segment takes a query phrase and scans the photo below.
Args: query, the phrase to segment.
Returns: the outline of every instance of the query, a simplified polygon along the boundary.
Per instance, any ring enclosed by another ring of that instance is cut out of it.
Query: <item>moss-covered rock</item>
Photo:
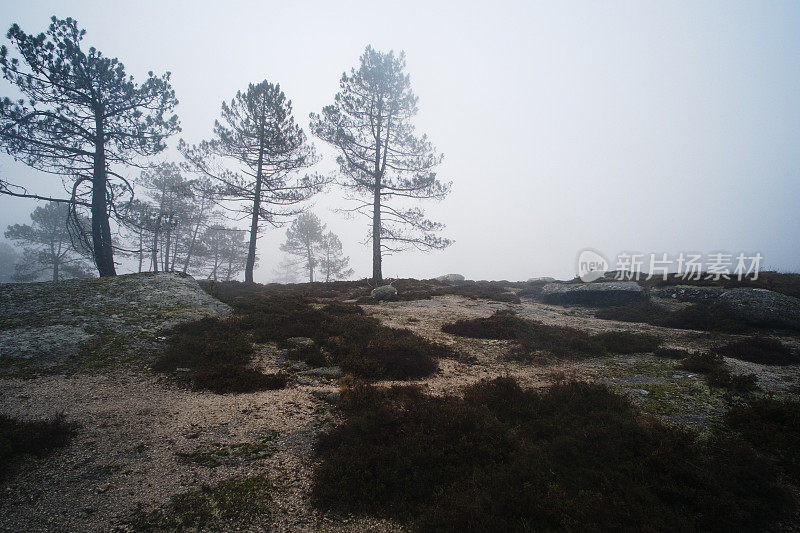
[[[26,362],[26,367],[55,368],[65,365],[83,369],[94,369],[107,366],[117,360],[124,360],[141,349],[144,343],[155,342],[160,333],[176,325],[208,316],[223,316],[230,313],[230,307],[205,293],[191,276],[167,273],[158,274],[146,273],[99,279],[77,279],[53,282],[0,285],[0,359],[6,363],[2,367],[7,374],[14,369],[16,363]]]

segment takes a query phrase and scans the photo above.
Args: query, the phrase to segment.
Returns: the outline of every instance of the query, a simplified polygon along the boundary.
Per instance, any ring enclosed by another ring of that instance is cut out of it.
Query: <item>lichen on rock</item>
[[[0,359],[33,362],[40,367],[50,367],[65,363],[85,352],[87,345],[99,350],[96,340],[106,338],[127,339],[126,351],[135,351],[148,341],[152,341],[162,332],[178,324],[208,316],[224,316],[232,312],[228,306],[205,293],[194,278],[170,273],[135,274],[99,279],[0,285]]]

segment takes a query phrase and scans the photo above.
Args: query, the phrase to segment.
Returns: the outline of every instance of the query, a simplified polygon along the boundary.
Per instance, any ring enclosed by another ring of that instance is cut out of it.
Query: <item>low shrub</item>
[[[633,301],[625,305],[615,306],[598,309],[594,314],[597,318],[627,322],[644,323],[652,323],[663,318],[666,313],[663,309],[653,304],[649,300]]]
[[[599,355],[605,353],[623,353],[648,352],[657,348],[663,340],[659,337],[649,334],[632,332],[614,331],[591,335],[581,330],[565,326],[552,326],[520,318],[511,311],[497,311],[491,316],[472,319],[462,319],[442,325],[441,330],[446,333],[475,338],[515,340],[518,347],[512,351],[512,358],[527,360],[537,356],[536,352],[545,351],[560,356]]]
[[[743,394],[755,391],[759,389],[757,376],[754,374],[743,374],[737,375],[733,374],[724,366],[713,370],[705,375],[706,383],[711,387],[716,387]]]
[[[693,304],[672,312],[645,300],[623,305],[600,309],[594,313],[597,318],[627,322],[646,323],[653,325],[681,329],[691,329],[705,331],[716,331],[734,333],[752,329],[748,325],[726,314],[721,310],[712,308],[706,304]]]
[[[716,331],[728,333],[737,333],[751,330],[750,326],[729,315],[720,309],[712,309],[708,304],[696,303],[668,314],[660,321],[655,324],[678,329],[691,329],[705,331]]]
[[[341,368],[355,375],[368,378],[415,379],[430,375],[438,370],[438,358],[452,356],[452,351],[445,346],[428,341],[405,329],[382,328],[364,345],[340,344],[333,353],[339,353],[341,358]]]
[[[723,359],[720,355],[706,352],[691,354],[680,362],[679,368],[692,372],[707,374],[725,368],[725,364]]]
[[[800,354],[785,345],[776,339],[758,336],[754,336],[734,341],[725,345],[715,348],[716,353],[735,359],[769,365],[781,365],[796,364],[800,363]]]
[[[656,335],[644,333],[623,331],[609,331],[592,335],[591,340],[599,345],[604,352],[623,354],[652,352],[656,350],[663,341],[662,338]]]
[[[682,360],[677,367],[688,371],[704,374],[706,383],[711,387],[722,388],[735,393],[744,394],[758,390],[758,380],[755,374],[732,374],[720,354],[706,352],[698,353],[690,353],[686,356]]]
[[[475,338],[505,340],[518,339],[520,332],[529,327],[528,323],[511,312],[507,311],[497,311],[488,317],[484,317],[472,319],[460,319],[452,323],[447,323],[442,326],[441,330],[446,333],[467,337]]]
[[[692,353],[686,350],[673,348],[667,348],[663,347],[657,349],[653,352],[655,356],[661,358],[678,360],[683,359],[692,355]]]
[[[359,305],[335,301],[328,304],[321,308],[323,312],[329,315],[335,315],[339,316],[344,315],[364,315],[364,311]]]
[[[66,446],[75,434],[78,425],[65,422],[63,416],[58,416],[45,420],[20,420],[0,415],[0,483],[11,475],[13,467],[18,460],[26,456],[42,457],[50,453],[57,448]]]
[[[395,518],[423,531],[641,530],[666,531],[763,529],[779,520],[794,506],[790,491],[782,485],[772,467],[741,442],[720,437],[701,443],[688,434],[651,420],[643,420],[630,401],[600,385],[573,382],[559,383],[541,391],[522,390],[512,378],[500,378],[466,387],[463,397],[425,395],[418,387],[376,388],[352,381],[341,393],[342,422],[320,437],[315,452],[319,460],[313,474],[312,501],[324,510]]]
[[[168,338],[166,351],[154,362],[153,369],[162,372],[172,372],[179,379],[185,382],[194,390],[209,390],[220,394],[252,392],[285,387],[287,376],[280,374],[266,374],[250,366],[254,352],[252,345],[236,327],[229,322],[213,318],[206,318],[201,320],[176,327]]]
[[[796,400],[769,398],[753,399],[749,404],[735,406],[730,409],[725,418],[728,425],[737,432],[746,440],[761,450],[778,458],[786,471],[792,478],[795,483],[800,483],[800,401]]]
[[[408,330],[397,330],[383,326],[376,318],[365,315],[362,309],[355,304],[332,302],[316,309],[309,299],[296,293],[283,292],[268,296],[261,296],[249,302],[239,301],[235,324],[239,331],[248,333],[257,342],[276,341],[284,343],[292,337],[308,337],[315,343],[299,346],[290,346],[287,356],[314,366],[336,365],[360,377],[372,379],[413,379],[429,375],[438,369],[438,357],[454,357],[453,351],[447,347],[431,342]]]

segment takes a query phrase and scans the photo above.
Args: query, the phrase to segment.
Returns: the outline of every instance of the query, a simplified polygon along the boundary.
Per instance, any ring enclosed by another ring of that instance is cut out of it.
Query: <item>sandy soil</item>
[[[274,512],[250,530],[300,531],[393,531],[403,529],[395,523],[357,517],[328,516],[311,508],[307,501],[313,464],[311,452],[316,434],[336,420],[330,404],[319,398],[323,391],[336,391],[335,381],[318,379],[310,385],[252,394],[222,395],[186,391],[144,369],[119,369],[97,374],[43,376],[35,379],[0,379],[0,412],[19,418],[41,418],[61,413],[81,426],[71,445],[42,460],[28,462],[0,491],[0,531],[102,531],[125,530],[124,522],[138,506],[150,511],[167,503],[172,495],[241,474],[267,473],[275,483]],[[701,350],[730,337],[593,319],[590,310],[549,306],[533,302],[503,304],[446,296],[431,300],[364,306],[388,326],[408,328],[426,337],[455,346],[470,361],[442,360],[440,373],[418,383],[434,394],[458,393],[463,386],[485,378],[511,374],[528,386],[543,386],[558,376],[604,381],[631,395],[642,405],[654,404],[653,412],[673,422],[702,428],[721,412],[719,404],[697,376],[673,369],[674,365],[648,356],[605,358],[538,366],[506,361],[506,342],[459,338],[440,332],[441,324],[460,318],[487,316],[498,309],[513,308],[523,316],[552,324],[567,325],[593,331],[620,329],[658,332],[670,346]],[[214,445],[251,442],[275,430],[278,436],[269,445],[266,458],[234,461],[213,468],[184,460],[179,454]],[[772,367],[729,361],[738,371],[758,373],[763,389],[781,391],[800,384],[800,367]],[[272,350],[262,350],[265,366],[276,366]],[[695,396],[681,397],[685,394],[707,395],[695,403]],[[667,400],[659,396],[666,389]]]

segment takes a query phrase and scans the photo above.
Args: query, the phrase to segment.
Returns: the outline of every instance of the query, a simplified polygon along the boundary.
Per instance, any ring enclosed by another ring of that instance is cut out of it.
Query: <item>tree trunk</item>
[[[219,264],[219,253],[215,253],[214,261],[214,265],[212,275],[214,281],[218,281],[217,276]]]
[[[170,256],[171,234],[171,228],[172,218],[170,215],[167,225],[167,229],[164,237],[162,241],[164,245],[163,258],[163,271],[168,273],[169,269]]]
[[[311,250],[311,246],[307,242],[306,246],[307,252],[307,257],[309,273],[309,282],[314,282],[314,265]]]
[[[381,180],[382,176],[380,167],[381,155],[381,151],[382,99],[379,97],[378,108],[378,115],[376,120],[375,149],[374,174],[373,223],[372,231],[373,251],[373,282],[377,285],[382,283],[382,268],[381,231]]]
[[[53,262],[53,281],[59,281],[59,259],[55,258]]]
[[[175,237],[172,248],[173,248],[171,263],[170,267],[170,271],[174,272],[177,259],[178,252],[179,246],[178,246],[180,238],[180,232],[176,231],[175,233]]]
[[[158,234],[160,230],[158,227],[154,233],[152,248],[152,258],[153,270],[156,274],[159,270],[158,251]]]
[[[143,250],[143,232],[141,229],[139,232],[139,249],[138,268],[138,272],[141,273],[142,271],[144,253]]]
[[[258,224],[260,209],[263,165],[264,147],[265,142],[263,129],[264,115],[260,117],[261,122],[259,126],[259,151],[253,205],[248,252],[245,271],[245,283],[254,283],[253,274],[255,262],[256,245],[258,230]]]
[[[198,234],[200,226],[202,222],[205,209],[205,196],[203,196],[201,202],[200,209],[198,215],[197,222],[195,226],[193,231],[191,240],[188,249],[186,258],[184,263],[182,272],[186,273],[188,269],[194,249]]]
[[[382,258],[380,232],[381,228],[380,189],[380,181],[377,177],[374,194],[373,217],[372,235],[373,249],[373,281],[377,284],[382,283]]]
[[[106,163],[104,149],[104,126],[102,116],[102,110],[97,110],[95,147],[92,184],[91,219],[94,258],[100,277],[116,276],[114,261],[107,204],[107,186]]]

